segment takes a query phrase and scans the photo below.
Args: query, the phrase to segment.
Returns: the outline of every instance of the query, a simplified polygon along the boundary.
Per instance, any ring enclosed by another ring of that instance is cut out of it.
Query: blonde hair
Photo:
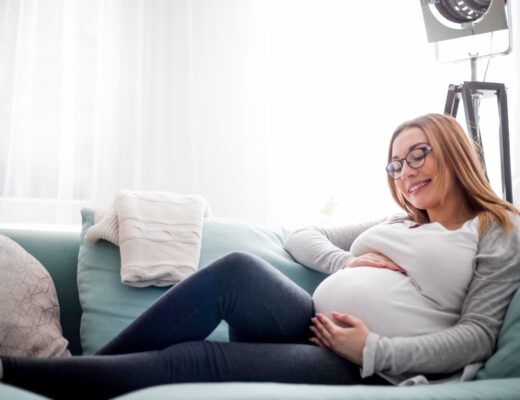
[[[488,230],[494,221],[498,221],[504,231],[509,232],[513,226],[509,213],[520,214],[519,210],[510,203],[503,200],[495,194],[487,179],[479,158],[476,146],[468,137],[461,126],[453,117],[439,114],[428,114],[405,122],[398,126],[392,136],[389,147],[388,156],[388,163],[392,158],[392,149],[395,139],[402,131],[412,128],[418,128],[425,134],[429,143],[432,147],[437,165],[436,175],[440,188],[444,189],[448,183],[446,177],[441,171],[448,170],[461,188],[468,205],[478,215],[479,223],[479,232],[481,236]],[[408,215],[410,219],[419,223],[430,223],[426,210],[418,209],[405,199],[397,189],[393,179],[388,176],[388,181],[393,198]]]

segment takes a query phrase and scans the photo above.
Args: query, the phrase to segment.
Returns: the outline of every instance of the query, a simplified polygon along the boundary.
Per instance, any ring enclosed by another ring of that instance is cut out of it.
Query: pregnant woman
[[[391,139],[386,170],[391,193],[406,214],[382,222],[323,229],[311,228],[296,231],[288,237],[285,246],[295,259],[308,267],[331,274],[311,296],[263,260],[244,253],[233,253],[216,261],[167,291],[160,299],[95,355],[55,359],[33,359],[2,356],[0,373],[5,382],[57,398],[74,398],[78,392],[89,398],[106,398],[149,386],[169,383],[231,381],[260,381],[325,384],[395,384],[420,375],[423,379],[471,379],[479,367],[492,353],[508,305],[520,282],[520,218],[515,207],[495,196],[486,179],[475,151],[459,124],[450,117],[430,113],[398,126]],[[204,341],[222,319],[230,325],[230,343]]]

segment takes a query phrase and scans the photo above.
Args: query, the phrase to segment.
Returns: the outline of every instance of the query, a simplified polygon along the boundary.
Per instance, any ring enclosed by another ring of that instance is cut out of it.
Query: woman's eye
[[[420,151],[412,153],[410,155],[413,161],[420,161],[425,158],[425,153],[423,151]]]

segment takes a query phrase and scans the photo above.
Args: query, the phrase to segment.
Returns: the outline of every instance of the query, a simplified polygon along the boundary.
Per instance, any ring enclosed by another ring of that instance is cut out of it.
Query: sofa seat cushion
[[[500,379],[474,382],[450,383],[431,385],[420,385],[405,387],[366,385],[321,385],[266,383],[195,383],[162,385],[137,391],[118,397],[114,400],[168,400],[172,399],[181,400],[262,400],[267,399],[292,400],[313,400],[317,399],[330,400],[442,400],[450,399],[465,400],[487,400],[492,399],[517,400],[520,387],[520,379]]]
[[[60,310],[54,282],[46,269],[31,255],[17,243],[4,235],[0,235],[0,355],[36,357],[58,357],[71,355],[68,349],[68,341],[63,337],[60,321]]]
[[[118,247],[102,240],[92,243],[84,239],[86,231],[94,223],[94,210],[84,209],[82,213],[83,223],[78,262],[78,287],[80,300],[83,311],[80,334],[84,354],[93,354],[129,324],[169,288],[154,287],[139,288],[122,285],[120,278],[120,259]],[[274,266],[311,294],[325,275],[306,268],[295,262],[282,246],[286,233],[282,228],[266,227],[249,224],[241,221],[222,218],[205,218],[203,226],[199,269],[219,258],[233,251],[245,251],[258,255]],[[227,326],[223,322],[207,339],[227,341]]]

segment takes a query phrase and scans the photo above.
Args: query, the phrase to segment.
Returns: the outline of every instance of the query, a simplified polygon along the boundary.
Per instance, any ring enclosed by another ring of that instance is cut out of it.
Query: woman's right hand
[[[359,266],[367,267],[384,268],[399,272],[406,275],[406,270],[396,264],[390,259],[382,254],[375,252],[371,252],[349,259],[343,266],[343,268],[361,267]]]

